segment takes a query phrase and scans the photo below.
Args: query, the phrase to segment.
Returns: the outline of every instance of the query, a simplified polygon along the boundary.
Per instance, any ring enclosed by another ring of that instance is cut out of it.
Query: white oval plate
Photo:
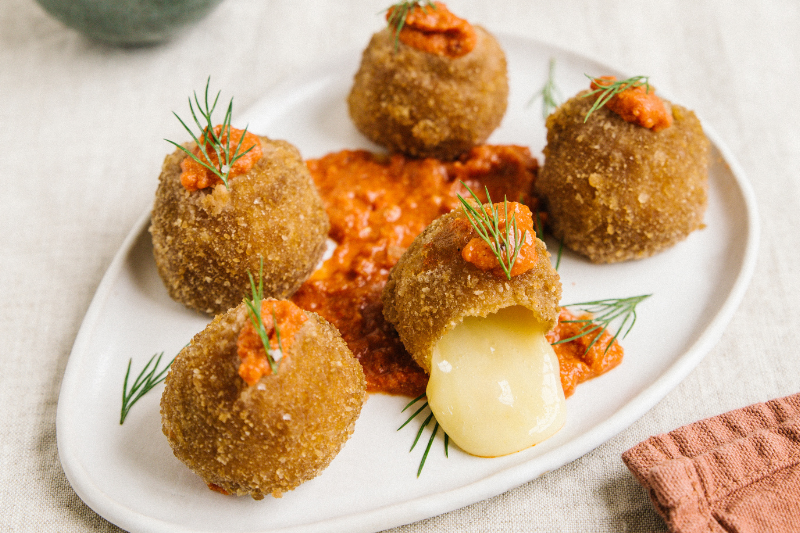
[[[676,386],[715,344],[743,296],[755,265],[758,227],[754,196],[738,164],[706,123],[705,128],[713,144],[707,227],[665,252],[647,260],[599,266],[566,252],[560,265],[565,303],[653,293],[638,309],[637,326],[623,343],[627,352],[620,368],[580,386],[568,402],[568,423],[554,438],[525,451],[497,459],[474,458],[452,446],[446,459],[440,433],[419,479],[415,475],[424,446],[408,451],[419,423],[398,432],[407,398],[373,394],[365,406],[352,438],[323,474],[277,500],[226,497],[212,491],[173,456],[160,428],[159,401],[163,384],[136,404],[123,426],[119,425],[122,384],[129,357],[137,373],[155,352],[171,359],[209,320],[170,300],[156,272],[148,231],[149,213],[145,213],[126,239],[101,282],[75,342],[61,388],[57,418],[58,451],[66,474],[77,494],[100,515],[127,530],[161,532],[374,531],[419,520],[499,494],[580,457],[629,426]],[[294,142],[308,158],[347,148],[375,148],[358,134],[348,118],[345,100],[361,54],[354,50],[272,90],[237,123],[248,123],[251,131]],[[523,38],[505,36],[500,39],[508,57],[511,89],[508,114],[489,142],[529,145],[537,154],[546,143],[540,102],[528,103],[546,79],[550,57],[557,59],[556,79],[564,95],[572,95],[588,84],[584,74],[621,74],[602,64]]]

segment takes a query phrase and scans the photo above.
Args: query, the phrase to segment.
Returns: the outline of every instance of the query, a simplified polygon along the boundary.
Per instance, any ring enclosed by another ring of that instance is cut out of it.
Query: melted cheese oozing
[[[501,456],[522,450],[549,438],[563,426],[566,416],[565,396],[561,385],[558,360],[545,335],[545,327],[537,321],[531,311],[521,306],[513,306],[486,317],[467,317],[439,340],[433,351],[430,379],[427,388],[429,406],[441,426],[459,447],[473,455],[489,457]]]

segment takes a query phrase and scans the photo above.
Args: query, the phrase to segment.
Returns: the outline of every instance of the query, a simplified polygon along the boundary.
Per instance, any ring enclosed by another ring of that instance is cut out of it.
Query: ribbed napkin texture
[[[800,393],[791,396],[753,405],[684,426],[669,433],[649,438],[625,452],[622,458],[637,480],[646,488],[655,507],[674,533],[721,532],[728,533],[800,532]]]

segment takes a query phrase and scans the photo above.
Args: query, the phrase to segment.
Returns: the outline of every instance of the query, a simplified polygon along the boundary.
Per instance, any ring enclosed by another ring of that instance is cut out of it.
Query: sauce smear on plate
[[[455,162],[444,162],[434,159],[415,160],[399,155],[381,155],[363,151],[341,151],[307,163],[322,198],[331,223],[330,238],[338,243],[334,253],[300,288],[291,299],[301,307],[318,313],[335,325],[364,368],[368,391],[417,396],[424,393],[429,378],[405,350],[392,326],[383,319],[381,295],[391,269],[411,242],[437,217],[460,206],[457,195],[468,196],[461,180],[483,198],[485,185],[493,198],[508,198],[521,201],[536,208],[530,192],[539,166],[527,148],[515,146],[478,146]]]
[[[358,150],[333,153],[307,162],[332,225],[328,236],[338,244],[332,256],[301,286],[291,300],[302,308],[318,313],[337,327],[345,341],[363,367],[369,392],[381,392],[417,397],[425,392],[429,377],[413,360],[403,346],[392,326],[384,319],[381,295],[391,269],[411,242],[437,217],[459,207],[458,194],[469,197],[462,181],[485,202],[485,187],[493,199],[505,198],[525,204],[535,213],[539,202],[531,195],[539,164],[526,147],[482,145],[474,148],[455,162],[444,162],[434,159],[412,159],[399,155],[384,155]],[[554,346],[562,367],[562,383],[566,394],[570,395],[577,383],[611,368],[621,359],[622,351],[617,343],[609,352],[618,360],[612,364],[601,363],[605,358],[591,350],[589,357],[597,360],[597,364],[586,363],[579,352],[586,345],[573,342]],[[566,325],[559,324],[553,332],[560,339],[570,335],[559,330]]]

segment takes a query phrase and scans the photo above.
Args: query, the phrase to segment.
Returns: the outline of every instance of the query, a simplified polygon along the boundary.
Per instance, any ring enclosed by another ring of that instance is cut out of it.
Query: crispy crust
[[[507,107],[508,85],[505,55],[496,39],[481,27],[475,25],[477,44],[471,52],[457,59],[427,53],[401,43],[395,48],[394,35],[388,28],[376,33],[365,50],[348,99],[350,115],[358,129],[368,138],[392,151],[415,157],[433,157],[444,160],[452,160],[475,145],[482,144],[500,123]]]
[[[438,218],[412,243],[392,270],[382,296],[385,317],[397,330],[404,345],[421,367],[429,373],[433,347],[442,336],[468,316],[484,317],[505,307],[520,305],[532,310],[536,318],[551,328],[557,323],[557,306],[561,296],[561,284],[558,274],[552,266],[544,243],[535,238],[538,260],[534,268],[509,280],[481,270],[462,259],[461,251],[468,241],[476,235],[460,208]]]
[[[287,355],[280,363],[278,374],[264,377],[251,388],[238,376],[237,336],[248,317],[243,303],[227,312],[219,315],[183,349],[172,365],[161,401],[162,428],[176,456],[205,481],[236,495],[249,494],[257,500],[269,493],[277,497],[319,474],[337,454],[351,434],[365,398],[365,381],[362,369],[334,327],[313,312],[306,312],[309,318],[297,333]]]
[[[647,257],[673,245],[701,227],[707,200],[709,143],[694,112],[672,104],[673,125],[657,133],[629,123],[605,107],[594,112],[585,124],[584,117],[593,103],[592,98],[582,98],[578,95],[565,103],[547,119],[548,142],[544,152],[546,158],[536,183],[536,190],[545,200],[553,233],[568,247],[597,263],[608,263]]]
[[[264,260],[264,297],[285,298],[290,296],[311,273],[324,252],[329,222],[309,172],[297,149],[289,143],[260,137],[263,155],[250,172],[230,179],[230,191],[221,184],[213,188],[189,192],[180,183],[180,163],[186,156],[179,149],[165,158],[155,200],[150,229],[158,271],[171,297],[190,308],[207,313],[218,313],[237,305],[249,292],[248,270],[257,277],[262,256]]]

